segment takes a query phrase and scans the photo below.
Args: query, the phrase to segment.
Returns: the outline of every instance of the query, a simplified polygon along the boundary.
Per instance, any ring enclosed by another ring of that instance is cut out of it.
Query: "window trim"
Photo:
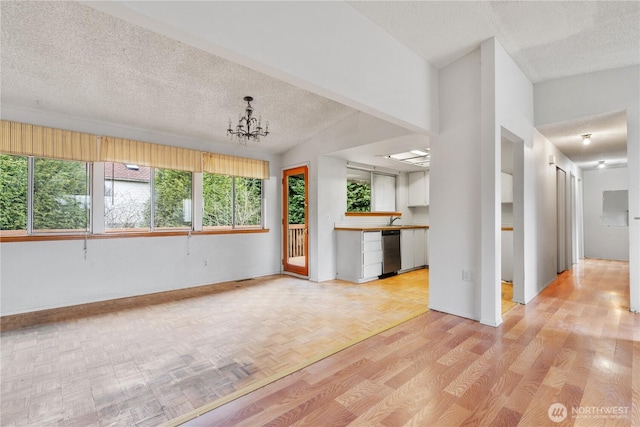
[[[93,162],[89,162],[81,160],[70,160],[59,158],[54,158],[35,156],[31,155],[25,156],[18,154],[7,154],[22,157],[27,157],[27,224],[24,233],[29,236],[81,236],[83,239],[85,235],[93,233],[93,218],[92,214],[93,196],[93,187],[92,183],[93,169]],[[55,229],[51,230],[43,229],[34,229],[33,225],[34,221],[33,212],[35,184],[35,166],[36,159],[43,159],[70,162],[76,162],[84,165],[86,174],[86,179],[85,183],[87,191],[86,197],[89,197],[89,207],[87,210],[86,225],[86,229],[75,229],[63,230]],[[1,230],[2,234],[9,230]],[[22,230],[15,230],[15,232],[22,232]]]
[[[178,230],[147,232],[138,232],[140,231],[119,233],[97,234],[43,234],[27,235],[25,231],[0,231],[0,243],[26,242],[33,241],[51,241],[74,240],[93,240],[106,239],[129,238],[152,237],[200,236],[213,235],[238,234],[248,234],[269,233],[271,229],[265,228],[239,228],[237,229],[211,230],[195,231]]]
[[[265,229],[265,209],[266,209],[264,201],[264,184],[265,180],[260,178],[247,177],[213,173],[204,171],[202,174],[202,190],[200,196],[202,199],[202,208],[200,222],[201,230],[204,231],[213,231],[211,232],[230,230],[254,230]],[[231,212],[232,218],[231,225],[219,226],[204,225],[203,221],[204,213],[204,173],[210,173],[208,174],[227,176],[231,178]],[[260,206],[260,224],[256,225],[238,225],[236,221],[236,178],[251,179],[257,179],[261,181]]]
[[[236,225],[234,216],[233,225],[226,228],[210,226],[195,229],[197,212],[196,200],[200,199],[203,203],[203,194],[195,195],[196,188],[202,188],[202,182],[198,184],[197,180],[202,180],[203,172],[191,172],[192,180],[192,224],[190,228],[152,229],[131,229],[131,231],[124,231],[120,229],[116,231],[107,231],[104,226],[104,204],[96,203],[100,198],[104,198],[104,172],[96,173],[100,168],[95,165],[103,165],[105,162],[83,162],[87,170],[88,195],[90,199],[90,211],[88,217],[88,228],[84,230],[72,231],[32,231],[32,218],[27,220],[27,230],[0,230],[0,243],[40,241],[86,240],[103,239],[152,237],[190,236],[267,233],[271,230],[266,227],[265,218],[266,207],[264,197],[265,180],[261,178],[261,216],[259,225]],[[25,156],[14,154],[8,154],[15,156],[26,157],[28,170],[27,179],[28,183],[27,196],[27,215],[33,217],[33,173],[36,156]],[[231,176],[233,184],[233,195],[231,201],[235,211],[235,176]],[[96,224],[96,221],[101,219],[101,224]],[[102,228],[97,232],[96,225]],[[100,211],[96,215],[96,210]]]

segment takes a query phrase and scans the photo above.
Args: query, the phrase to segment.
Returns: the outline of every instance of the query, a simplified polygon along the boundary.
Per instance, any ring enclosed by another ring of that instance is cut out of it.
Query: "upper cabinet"
[[[502,172],[501,175],[501,203],[513,203],[513,179],[512,175]]]
[[[412,172],[408,174],[408,207],[425,206],[429,206],[429,173],[425,171],[421,171],[419,172]]]

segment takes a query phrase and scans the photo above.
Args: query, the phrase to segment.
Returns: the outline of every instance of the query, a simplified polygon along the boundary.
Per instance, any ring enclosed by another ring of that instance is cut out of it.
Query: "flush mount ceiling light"
[[[244,144],[251,140],[258,142],[261,137],[265,137],[269,134],[268,127],[269,125],[267,121],[265,128],[263,129],[261,125],[261,118],[256,119],[253,115],[254,110],[250,103],[254,98],[250,96],[246,96],[242,99],[248,103],[245,109],[245,116],[241,116],[239,119],[235,130],[232,129],[230,118],[229,121],[229,125],[226,133],[233,138],[234,137]]]
[[[397,161],[416,166],[427,168],[430,166],[430,149],[425,149],[423,150],[411,150],[411,151],[394,154],[383,156],[386,158]]]
[[[583,145],[589,145],[591,141],[591,138],[592,134],[583,134],[582,136],[581,134]]]

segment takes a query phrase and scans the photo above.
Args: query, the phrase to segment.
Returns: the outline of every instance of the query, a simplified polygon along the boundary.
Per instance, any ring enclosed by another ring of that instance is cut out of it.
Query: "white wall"
[[[584,181],[583,188],[584,218],[584,253],[586,258],[594,258],[629,261],[629,227],[613,227],[605,225],[602,220],[603,204],[603,191],[628,190],[628,169],[624,168],[609,168],[585,170],[583,174]]]
[[[440,70],[440,133],[432,138],[431,148],[429,228],[430,295],[429,308],[479,320],[475,302],[479,295],[480,255],[480,217],[478,213],[481,202],[480,191],[480,49],[476,50]],[[471,271],[471,281],[462,281],[462,270]]]
[[[318,214],[317,227],[317,250],[318,256],[317,265],[319,266],[317,278],[318,281],[331,280],[336,278],[337,271],[336,264],[336,239],[334,227],[337,218],[341,218],[346,210],[347,199],[346,182],[347,178],[346,161],[326,156],[320,156],[318,160],[318,187],[317,210]]]
[[[629,257],[630,279],[630,311],[640,312],[640,218],[640,203],[640,66],[630,66],[617,69],[603,71],[547,81],[535,84],[535,124],[541,125],[571,120],[601,114],[626,110],[627,120],[627,142],[629,203]]]
[[[267,233],[219,235],[201,235],[169,237],[88,239],[85,258],[84,240],[0,243],[0,283],[2,296],[0,311],[5,315],[150,293],[279,273],[281,268],[280,259],[280,209],[281,204],[279,184],[280,165],[278,157],[261,154],[262,158],[270,161],[270,179],[264,182],[264,187]],[[86,122],[71,118],[19,110],[7,109],[3,108],[3,118],[48,126],[131,138],[160,143],[170,141],[179,146],[217,151],[215,144],[119,127],[104,123]],[[227,147],[219,147],[221,152],[247,157],[254,153],[240,148],[235,151]]]
[[[581,178],[581,170],[540,133],[534,129],[533,142],[533,148],[525,147],[525,169],[528,178],[525,182],[525,279],[525,288],[522,302],[527,303],[540,292],[557,277],[557,212],[556,189],[556,168],[558,167],[567,172],[567,177],[571,174]],[[556,158],[556,165],[550,165],[548,160],[550,155]]]

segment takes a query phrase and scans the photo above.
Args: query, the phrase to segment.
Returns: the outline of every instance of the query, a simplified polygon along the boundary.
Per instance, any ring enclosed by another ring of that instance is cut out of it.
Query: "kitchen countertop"
[[[430,227],[427,225],[393,225],[391,226],[360,226],[362,227],[354,226],[335,226],[334,229],[341,231],[372,231],[391,230],[414,229],[427,229]]]

